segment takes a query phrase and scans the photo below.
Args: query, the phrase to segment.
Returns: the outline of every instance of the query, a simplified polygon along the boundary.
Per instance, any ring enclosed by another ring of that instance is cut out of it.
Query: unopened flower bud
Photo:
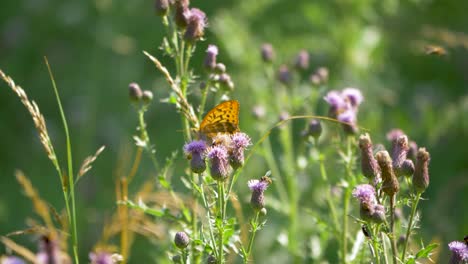
[[[308,124],[307,129],[303,132],[303,136],[311,136],[317,141],[320,136],[322,132],[322,127],[320,121],[316,119],[312,119]]]
[[[261,48],[261,52],[262,60],[265,62],[269,63],[273,61],[275,56],[275,55],[272,44],[266,43],[264,44],[263,44]]]
[[[172,257],[172,261],[177,264],[183,263],[182,262],[182,257],[179,255],[175,255]]]
[[[190,241],[190,239],[188,236],[185,232],[181,231],[182,232],[178,232],[175,234],[174,241],[175,244],[178,248],[183,249],[187,247]]]
[[[217,46],[213,45],[209,45],[206,51],[206,53],[204,61],[204,67],[208,70],[214,70],[216,66],[216,58],[218,54],[218,50]]]
[[[326,83],[328,80],[329,76],[329,72],[328,68],[324,67],[321,67],[317,69],[316,74],[319,76],[322,83]]]
[[[306,70],[309,66],[309,53],[305,50],[301,50],[298,54],[296,58],[295,65],[296,68],[300,70]]]
[[[205,28],[207,25],[206,16],[204,12],[197,8],[193,8],[191,9],[190,10],[190,15],[188,21],[187,27],[184,35],[184,39],[189,42],[194,42],[199,40],[204,36],[204,32]]]
[[[427,152],[425,148],[420,148],[418,151],[417,156],[414,174],[412,183],[414,188],[416,192],[420,193],[424,192],[427,188],[429,184],[429,174],[428,167],[430,159],[430,155],[429,152]]]
[[[403,163],[400,171],[401,175],[406,176],[408,177],[413,175],[415,170],[415,167],[413,161],[409,159],[408,159],[403,162]]]
[[[392,155],[393,163],[393,168],[397,177],[402,176],[403,174],[403,163],[406,161],[407,157],[407,153],[409,149],[408,143],[408,139],[406,135],[400,135],[397,139],[393,141]]]
[[[169,8],[169,0],[156,0],[155,2],[155,6],[156,14],[159,16],[166,16],[168,12]]]
[[[320,85],[321,83],[321,79],[319,75],[315,74],[311,74],[309,78],[309,81],[314,85]]]
[[[147,105],[150,104],[153,99],[153,93],[151,91],[147,90],[145,90],[144,92],[143,90],[142,99],[143,103]]]
[[[182,29],[186,29],[190,15],[190,11],[188,7],[190,1],[186,0],[176,0],[175,5],[175,16],[174,18],[177,26]]]
[[[141,98],[143,93],[140,87],[137,83],[130,83],[129,86],[129,97],[132,102],[139,102],[139,101]]]
[[[386,219],[385,214],[385,209],[383,205],[377,204],[374,207],[374,211],[371,216],[371,220],[376,223],[383,223],[385,220]]]
[[[373,180],[377,177],[380,177],[380,169],[374,157],[372,150],[372,142],[370,137],[367,133],[365,134],[360,136],[359,141],[359,147],[361,150],[361,168],[362,174],[366,177],[371,180]]]
[[[395,194],[399,191],[399,183],[394,173],[392,166],[392,161],[387,151],[380,151],[376,154],[376,158],[379,165],[381,171],[382,183],[382,191],[389,196],[393,196]]]
[[[407,156],[407,158],[412,160],[414,163],[416,160],[417,153],[418,151],[418,147],[416,143],[417,142],[411,141],[409,143],[409,150]]]
[[[217,63],[215,67],[215,72],[219,74],[225,73],[226,72],[226,68],[225,64],[221,63]]]
[[[266,208],[262,208],[259,212],[261,216],[266,216],[267,214],[267,209]]]
[[[286,85],[290,83],[292,79],[291,73],[290,72],[288,66],[284,65],[281,65],[278,71],[278,80],[282,83]]]
[[[224,181],[228,176],[230,171],[229,168],[229,162],[228,158],[229,158],[227,150],[224,146],[219,145],[215,145],[209,149],[208,156],[208,157],[210,161],[210,171],[212,178],[218,181]]]

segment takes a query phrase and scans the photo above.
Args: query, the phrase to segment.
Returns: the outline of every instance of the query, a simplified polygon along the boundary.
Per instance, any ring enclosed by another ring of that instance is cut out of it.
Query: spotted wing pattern
[[[221,133],[227,133],[231,134],[240,131],[238,126],[239,122],[239,102],[235,100],[225,101],[226,102],[221,103],[209,111],[204,118],[200,126],[200,132],[209,138],[213,138],[216,134]]]

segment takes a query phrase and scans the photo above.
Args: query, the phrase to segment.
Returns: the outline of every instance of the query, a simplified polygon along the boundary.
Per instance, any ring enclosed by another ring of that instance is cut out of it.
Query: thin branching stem
[[[389,240],[390,238],[392,252],[393,264],[398,264],[398,254],[396,244],[395,235],[394,224],[395,220],[395,216],[394,214],[395,210],[396,194],[395,194],[390,197],[390,231]]]
[[[247,253],[245,258],[244,261],[246,264],[249,260],[250,256],[252,252],[252,249],[256,233],[258,231],[259,227],[259,221],[258,223],[260,213],[258,212],[256,212],[253,221],[252,229],[251,234],[249,241]]]
[[[412,203],[412,207],[410,216],[407,228],[404,245],[403,244],[403,249],[401,257],[402,262],[405,263],[406,256],[406,252],[408,244],[410,239],[413,223],[414,218],[416,214],[417,207],[421,196],[421,193],[418,192],[415,198]]]

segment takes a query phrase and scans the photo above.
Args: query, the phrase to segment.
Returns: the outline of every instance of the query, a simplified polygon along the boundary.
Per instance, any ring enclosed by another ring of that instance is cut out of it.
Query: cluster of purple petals
[[[249,187],[251,191],[256,192],[262,192],[262,193],[266,190],[268,186],[268,182],[259,180],[249,180],[248,183],[248,187]]]
[[[352,193],[353,197],[357,198],[361,203],[373,204],[376,203],[376,199],[375,194],[376,196],[375,190],[373,186],[368,184],[363,184],[356,186]]]
[[[333,91],[328,92],[324,99],[330,106],[329,111],[330,116],[337,119],[342,122],[349,123],[353,125],[356,123],[357,118],[357,114],[359,105],[363,102],[363,98],[362,94],[359,89],[353,88],[346,88],[341,91],[331,90]]]
[[[97,252],[95,253],[93,252],[89,254],[89,257],[91,264],[114,264],[115,262],[111,254],[107,252]]]
[[[453,241],[448,244],[448,246],[451,252],[452,252],[452,256],[449,263],[452,264],[457,264],[468,263],[468,245],[462,242],[457,241]]]

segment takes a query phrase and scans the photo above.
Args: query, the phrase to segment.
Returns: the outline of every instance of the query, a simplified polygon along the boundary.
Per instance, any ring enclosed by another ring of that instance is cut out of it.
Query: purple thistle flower
[[[383,205],[379,204],[375,204],[374,209],[373,207],[373,212],[371,215],[371,220],[374,222],[378,223],[382,223],[384,222],[386,218],[385,213],[385,209]]]
[[[210,161],[210,171],[212,178],[216,180],[221,181],[225,180],[227,178],[230,171],[229,168],[228,152],[226,148],[226,147],[220,145],[216,145],[212,147],[211,147],[208,152],[208,157]]]
[[[305,50],[301,50],[298,54],[296,58],[295,65],[296,68],[300,70],[306,70],[309,66],[309,53]]]
[[[282,83],[286,85],[290,83],[292,79],[291,73],[287,65],[281,65],[278,71],[278,80]]]
[[[204,30],[207,25],[207,20],[206,16],[204,12],[197,8],[194,8],[190,9],[190,15],[189,15],[187,27],[184,36],[185,40],[189,42],[194,42],[201,39],[202,38],[204,34]]]
[[[353,108],[357,108],[363,101],[363,97],[361,92],[359,89],[353,88],[345,88],[342,92],[342,97],[346,99],[347,99]]]
[[[231,141],[229,155],[230,153],[229,159],[231,166],[235,169],[239,168],[239,167],[243,166],[244,162],[244,152],[245,148],[251,145],[251,140],[247,134],[240,132],[236,133],[231,136]]]
[[[353,124],[355,123],[357,118],[355,110],[349,109],[345,111],[339,114],[338,114],[337,118],[339,121],[351,124]]]
[[[169,8],[169,0],[156,0],[155,2],[155,6],[156,14],[159,16],[166,16],[168,12]]]
[[[450,260],[449,263],[452,264],[460,264],[467,263],[468,261],[468,245],[462,242],[457,241],[453,241],[448,244],[448,246],[451,252],[452,250],[452,255]]]
[[[339,92],[334,90],[328,92],[324,99],[330,106],[330,115],[333,117],[337,117],[338,114],[341,110],[342,109],[346,107],[346,103]]]
[[[21,259],[21,258],[14,256],[10,256],[6,257],[2,257],[0,260],[0,263],[3,264],[25,264],[24,260]]]
[[[266,43],[262,45],[261,50],[261,56],[263,61],[268,63],[273,61],[275,55],[272,44]]]
[[[191,170],[195,173],[201,173],[205,171],[206,167],[205,158],[207,147],[206,143],[204,141],[200,140],[198,141],[193,141],[189,143],[184,146],[184,151],[186,155],[190,160],[190,164]]]
[[[210,70],[214,70],[216,66],[216,58],[218,54],[218,50],[217,46],[213,45],[209,45],[206,51],[206,55],[204,61],[204,65],[206,69]]]
[[[357,198],[361,203],[365,203],[371,205],[372,205],[376,203],[375,190],[373,186],[368,184],[362,184],[357,186],[356,186],[352,193],[353,197]]]
[[[42,236],[40,240],[39,241],[39,250],[37,254],[36,252],[36,263],[41,264],[55,263],[59,263],[60,257],[60,251],[56,242],[56,241],[51,240],[48,236]]]
[[[252,192],[251,201],[250,200],[251,205],[255,211],[259,211],[264,208],[265,204],[265,201],[264,192],[267,188],[269,184],[269,181],[262,178],[261,180],[249,180],[248,182],[248,186]]]
[[[99,251],[101,252],[92,252],[89,254],[89,258],[91,262],[91,264],[112,264],[116,263],[116,262],[113,257],[112,254],[109,253],[104,251]]]
[[[416,142],[414,141],[410,141],[409,144],[409,150],[407,156],[410,159],[414,162],[416,161],[417,151],[418,153],[418,147]]]
[[[189,18],[191,13],[188,7],[189,3],[188,4],[188,0],[179,0],[175,2],[175,13],[174,18],[176,23],[179,28],[183,29],[187,27]]]

